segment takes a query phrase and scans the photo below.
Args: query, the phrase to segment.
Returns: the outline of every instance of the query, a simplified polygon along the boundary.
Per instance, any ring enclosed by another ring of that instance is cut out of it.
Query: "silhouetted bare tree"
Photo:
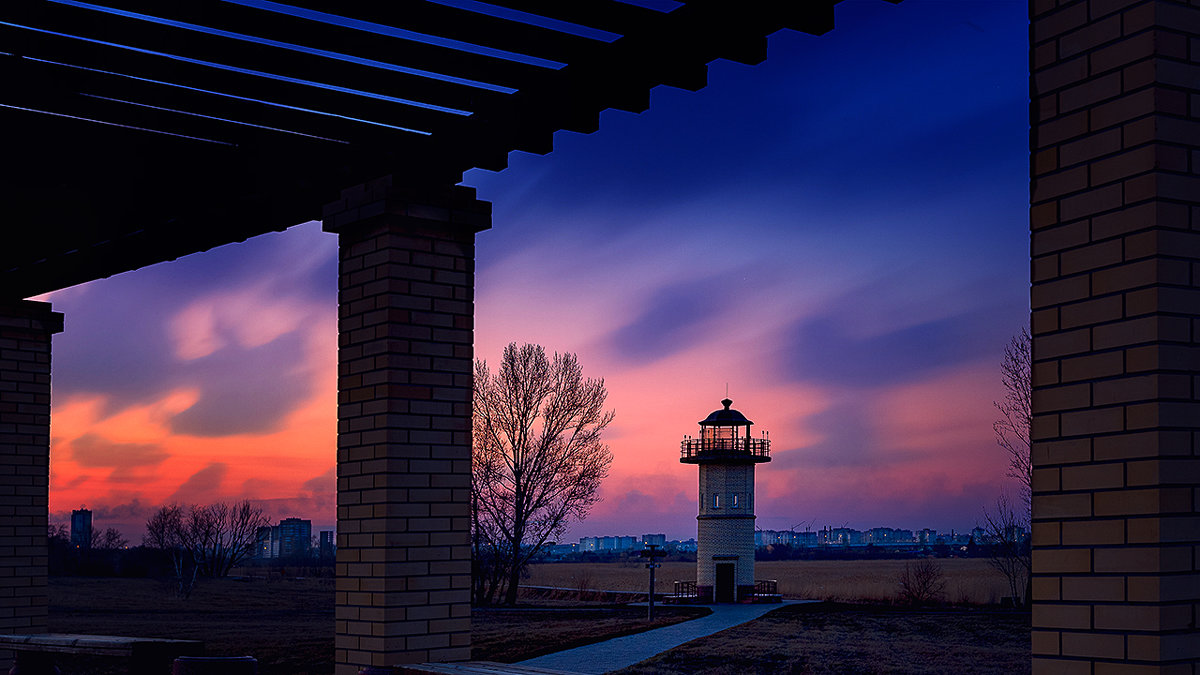
[[[49,540],[55,540],[69,545],[70,531],[66,524],[60,523],[50,523],[48,526],[48,531],[47,535]]]
[[[118,550],[127,547],[129,542],[116,528],[108,527],[103,532],[98,529],[93,529],[91,533],[91,549],[96,550]]]
[[[196,561],[202,575],[213,577],[223,577],[228,575],[231,568],[249,556],[255,544],[257,529],[269,523],[260,508],[252,506],[247,499],[233,504],[220,502],[205,506],[191,506],[187,530],[191,547],[196,557]]]
[[[484,361],[476,361],[474,382],[473,459],[471,514],[475,576],[473,589],[476,603],[488,603],[501,593],[507,604],[515,604],[522,569],[547,541],[562,533],[569,521],[584,519],[596,501],[601,481],[606,477],[613,457],[600,436],[614,418],[614,412],[603,410],[607,394],[603,380],[585,379],[575,354],[556,354],[548,359],[542,346],[511,344],[505,348],[498,373],[493,375]]]
[[[933,558],[924,558],[914,563],[905,562],[905,567],[898,577],[900,588],[899,598],[902,603],[919,606],[933,603],[944,594],[946,583],[945,577],[940,565]]]
[[[1008,453],[1009,465],[1006,475],[1016,481],[1021,503],[1016,506],[1004,493],[998,497],[993,508],[984,512],[984,527],[991,545],[990,565],[1005,577],[1015,602],[1019,607],[1027,602],[1031,588],[1031,553],[1029,543],[1020,533],[1031,526],[1032,485],[1031,426],[1032,366],[1031,337],[1027,329],[1023,329],[1007,344],[1001,365],[1005,399],[994,404],[1002,416],[993,425],[997,443]]]
[[[1002,364],[1002,381],[1006,392],[1004,400],[994,403],[1002,417],[993,424],[997,442],[1009,455],[1009,467],[1007,475],[1017,481],[1027,512],[1030,506],[1032,475],[1030,431],[1032,422],[1031,403],[1031,336],[1025,328],[1020,333],[1012,338],[1006,347]]]
[[[187,530],[185,512],[184,508],[176,504],[162,506],[151,515],[146,524],[146,533],[143,538],[143,545],[166,552],[170,558],[176,586],[176,596],[182,598],[187,598],[193,590],[198,572],[198,568],[186,534]]]
[[[186,509],[178,505],[161,506],[146,523],[145,545],[166,551],[170,554],[178,586],[177,592],[180,597],[187,597],[194,586],[197,574],[212,577],[227,576],[231,568],[246,558],[254,548],[257,528],[268,523],[260,508],[252,506],[247,499],[233,504],[221,502],[204,506],[192,505]]]
[[[984,514],[984,528],[987,534],[991,552],[989,564],[1006,578],[1015,605],[1022,606],[1028,601],[1031,581],[1032,560],[1030,543],[1022,534],[1029,520],[1026,515],[1018,514],[1006,496],[1002,494],[997,500],[994,508]]]

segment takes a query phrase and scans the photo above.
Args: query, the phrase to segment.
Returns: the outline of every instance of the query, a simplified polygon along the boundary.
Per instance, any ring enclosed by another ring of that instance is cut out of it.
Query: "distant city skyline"
[[[836,7],[839,28],[822,37],[783,31],[771,37],[768,61],[753,67],[718,61],[709,66],[709,87],[695,94],[660,86],[646,114],[606,112],[595,135],[560,132],[548,157],[514,153],[505,172],[471,171],[464,180],[494,205],[494,228],[478,235],[475,354],[495,365],[505,344],[516,340],[577,353],[586,376],[604,377],[617,416],[606,437],[616,458],[598,504],[565,538],[630,529],[643,522],[673,538],[695,536],[695,470],[678,462],[679,440],[720,403],[727,383],[735,406],[771,434],[773,462],[757,476],[758,526],[781,530],[803,521],[864,527],[888,518],[940,529],[969,529],[1003,489],[1006,458],[991,438],[1004,343],[1028,321],[1028,21],[1023,3],[847,0]],[[88,503],[98,527],[117,527],[135,544],[157,505],[251,498],[273,520],[296,515],[328,530],[336,523],[336,237],[311,224],[47,295],[65,317],[66,331],[54,337],[51,520],[66,523],[71,509]]]

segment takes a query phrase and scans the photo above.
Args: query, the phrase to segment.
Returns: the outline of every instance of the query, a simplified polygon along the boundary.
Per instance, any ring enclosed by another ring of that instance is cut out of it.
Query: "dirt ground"
[[[794,561],[760,561],[755,564],[756,579],[777,579],[779,591],[787,598],[828,600],[842,602],[895,602],[899,588],[898,577],[906,564],[905,560],[829,561]],[[551,563],[532,565],[525,584],[594,590],[646,591],[649,574],[640,562],[621,563]],[[948,603],[985,605],[998,603],[1000,598],[1009,594],[1004,578],[989,566],[986,559],[938,559],[947,581],[943,600]],[[656,592],[672,593],[674,580],[695,580],[695,563],[667,562],[657,571]]]
[[[1017,612],[966,609],[922,610],[825,604],[786,607],[754,621],[687,644],[619,672],[623,675],[739,675],[747,673],[817,675],[1019,675],[1031,673],[1029,615]]]

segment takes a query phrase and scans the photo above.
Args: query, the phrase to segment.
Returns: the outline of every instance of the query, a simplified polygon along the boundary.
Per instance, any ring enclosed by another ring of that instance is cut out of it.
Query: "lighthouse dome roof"
[[[707,418],[698,423],[703,426],[748,426],[754,424],[744,416],[740,411],[730,408],[733,400],[726,398],[721,401],[724,407],[711,413]]]

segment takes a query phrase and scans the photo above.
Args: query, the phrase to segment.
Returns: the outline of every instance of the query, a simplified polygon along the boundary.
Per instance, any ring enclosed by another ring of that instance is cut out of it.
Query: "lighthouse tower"
[[[681,445],[681,462],[699,465],[699,497],[696,592],[701,602],[739,602],[752,600],[755,586],[754,565],[754,476],[755,464],[770,461],[768,438],[750,438],[751,422],[741,412],[730,408],[733,401],[727,398],[721,401],[724,407],[700,421],[700,438],[685,437]]]

